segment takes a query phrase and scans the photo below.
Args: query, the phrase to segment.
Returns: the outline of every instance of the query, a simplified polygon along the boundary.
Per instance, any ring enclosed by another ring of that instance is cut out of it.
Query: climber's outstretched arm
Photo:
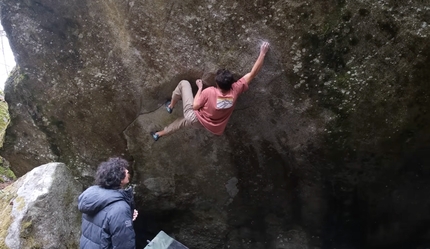
[[[249,86],[249,83],[253,80],[260,70],[263,64],[265,56],[269,48],[269,43],[267,42],[263,42],[262,46],[261,44],[260,52],[259,56],[253,66],[251,72],[248,73],[244,75],[246,82]]]

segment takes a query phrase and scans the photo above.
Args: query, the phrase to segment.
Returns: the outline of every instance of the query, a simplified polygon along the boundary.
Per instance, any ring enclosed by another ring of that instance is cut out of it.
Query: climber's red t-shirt
[[[232,89],[225,93],[221,92],[221,90],[215,87],[210,87],[203,90],[200,95],[198,99],[196,100],[198,105],[202,106],[199,110],[194,110],[197,117],[200,122],[205,128],[211,132],[216,135],[221,135],[224,131],[228,121],[234,109],[238,96],[242,93],[248,89],[248,83],[247,85],[244,77],[240,79],[232,85]]]

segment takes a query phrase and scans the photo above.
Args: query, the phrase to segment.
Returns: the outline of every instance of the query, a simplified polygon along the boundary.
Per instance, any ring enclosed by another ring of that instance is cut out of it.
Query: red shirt
[[[243,77],[232,85],[232,89],[224,93],[219,89],[215,87],[210,87],[203,90],[197,100],[197,104],[202,107],[199,109],[194,111],[197,117],[200,122],[205,128],[211,132],[216,135],[221,135],[224,131],[228,121],[234,109],[238,96],[249,88],[245,80]]]

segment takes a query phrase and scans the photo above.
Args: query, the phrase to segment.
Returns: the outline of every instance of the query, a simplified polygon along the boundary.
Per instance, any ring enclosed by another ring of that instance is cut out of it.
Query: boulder
[[[27,248],[77,248],[79,245],[81,216],[77,208],[77,197],[83,191],[83,186],[74,179],[65,164],[61,163],[50,163],[35,168],[18,179],[17,181],[0,191],[0,210],[2,218],[0,222],[1,231],[0,238],[0,248],[8,248],[12,249]]]
[[[59,161],[66,163],[75,177],[86,186],[90,184],[98,163],[112,156],[122,156],[133,162],[133,182],[136,186],[136,202],[140,213],[136,227],[142,245],[162,230],[192,248],[215,248],[224,245],[236,248],[275,248],[281,245],[280,235],[296,238],[304,247],[345,248],[419,245],[430,240],[430,204],[425,197],[429,189],[430,109],[430,78],[429,8],[425,1],[378,1],[364,0],[310,1],[294,0],[264,1],[191,1],[148,0],[144,1],[80,0],[73,1],[33,0],[0,0],[1,20],[16,58],[17,68],[6,84],[5,98],[9,105],[11,120],[1,154],[11,163],[11,168],[19,177],[44,162]],[[160,129],[182,114],[180,106],[169,116],[162,105],[181,78],[192,82],[201,77],[211,78],[218,68],[228,68],[239,77],[251,70],[262,41],[270,41],[271,47],[260,73],[240,100],[223,136],[214,136],[204,130],[185,129],[154,142],[148,132]]]

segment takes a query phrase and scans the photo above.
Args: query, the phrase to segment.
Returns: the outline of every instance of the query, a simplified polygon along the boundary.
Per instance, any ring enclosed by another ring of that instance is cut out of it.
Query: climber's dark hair
[[[216,74],[215,80],[219,88],[226,91],[230,90],[233,83],[234,83],[234,79],[233,74],[229,71],[225,69],[219,69]]]
[[[113,158],[109,158],[109,160],[101,163],[98,167],[96,175],[95,184],[103,188],[108,189],[119,189],[122,181],[126,176],[126,170],[129,166],[129,163],[124,159],[117,157]]]

